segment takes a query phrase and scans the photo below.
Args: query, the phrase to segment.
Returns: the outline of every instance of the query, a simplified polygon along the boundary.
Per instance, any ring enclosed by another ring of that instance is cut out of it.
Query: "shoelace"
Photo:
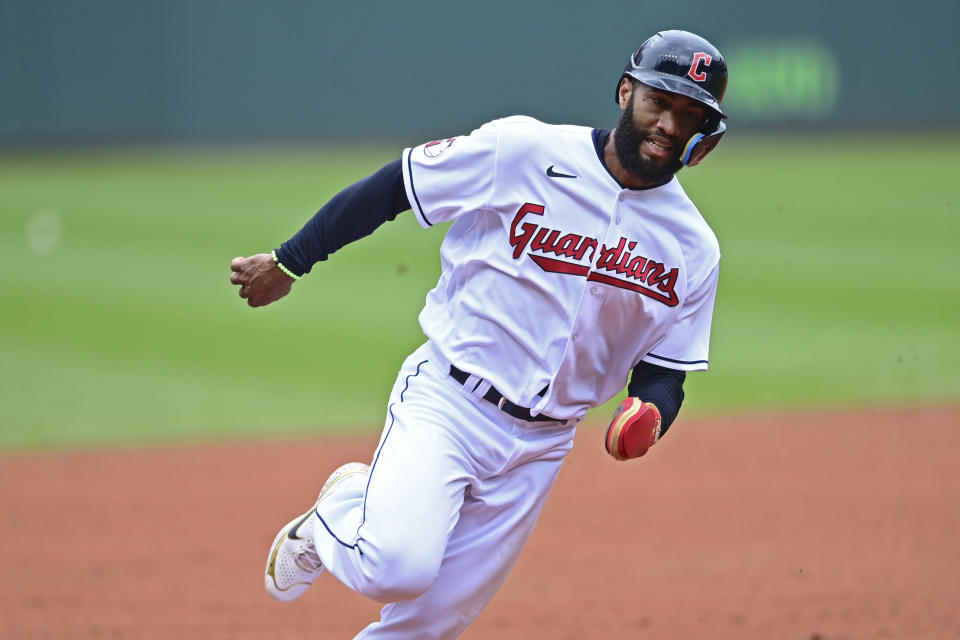
[[[322,567],[322,563],[317,553],[315,548],[311,543],[304,541],[297,551],[294,561],[297,566],[304,571],[313,572],[318,570]]]

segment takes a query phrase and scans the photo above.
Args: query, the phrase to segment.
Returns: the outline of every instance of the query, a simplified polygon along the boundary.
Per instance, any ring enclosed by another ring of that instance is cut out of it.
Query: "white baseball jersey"
[[[451,363],[493,384],[508,400],[542,414],[564,419],[578,418],[624,389],[631,369],[641,360],[679,370],[707,369],[710,329],[718,276],[719,247],[714,234],[675,178],[664,185],[648,189],[623,189],[598,157],[590,127],[548,125],[527,117],[511,117],[488,123],[466,136],[432,142],[403,151],[403,177],[410,204],[422,226],[452,221],[441,248],[442,274],[419,317],[424,333]]]
[[[379,619],[359,633],[358,639],[457,638],[501,586],[530,534],[575,437],[578,418],[622,389],[633,366],[642,360],[682,370],[705,369],[719,253],[715,237],[676,181],[648,190],[621,189],[596,153],[591,128],[546,125],[529,118],[514,117],[487,124],[468,136],[432,142],[403,152],[404,185],[414,212],[423,226],[452,221],[441,249],[442,273],[419,318],[429,340],[406,359],[394,384],[380,441],[367,475],[342,484],[317,505],[312,541],[324,568],[351,589],[387,604]],[[482,398],[491,384],[514,403],[566,422],[521,420]],[[478,379],[462,385],[449,376],[451,363]]]

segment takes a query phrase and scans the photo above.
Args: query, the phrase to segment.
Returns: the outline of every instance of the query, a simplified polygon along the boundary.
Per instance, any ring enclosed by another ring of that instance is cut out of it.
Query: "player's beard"
[[[615,150],[621,165],[636,178],[653,185],[658,185],[666,182],[684,166],[679,158],[681,148],[677,141],[658,129],[651,130],[638,128],[634,116],[634,94],[632,94],[628,103],[621,115],[614,135]],[[662,163],[642,157],[640,146],[651,134],[671,139],[678,150],[674,158]]]

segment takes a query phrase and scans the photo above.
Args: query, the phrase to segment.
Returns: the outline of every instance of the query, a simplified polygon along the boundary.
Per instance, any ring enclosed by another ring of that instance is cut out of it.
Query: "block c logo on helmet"
[[[703,82],[707,77],[706,71],[698,71],[701,62],[703,62],[703,66],[709,66],[712,61],[712,56],[703,52],[698,52],[694,54],[692,63],[687,75],[697,82]]]

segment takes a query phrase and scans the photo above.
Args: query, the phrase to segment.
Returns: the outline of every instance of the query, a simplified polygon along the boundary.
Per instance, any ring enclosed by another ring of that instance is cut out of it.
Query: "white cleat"
[[[360,473],[369,473],[369,465],[355,462],[343,465],[333,472],[323,486],[315,504],[308,512],[296,518],[281,529],[270,548],[268,555],[265,573],[265,589],[275,599],[285,602],[292,601],[304,593],[323,572],[324,568],[316,551],[313,535],[317,505],[346,477]]]

